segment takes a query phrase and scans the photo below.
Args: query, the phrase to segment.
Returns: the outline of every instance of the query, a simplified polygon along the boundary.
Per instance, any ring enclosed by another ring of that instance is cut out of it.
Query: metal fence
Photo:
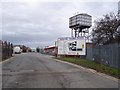
[[[12,47],[13,49],[13,44],[9,42],[4,41],[0,41],[0,58],[3,60],[8,58],[12,56],[13,51]]]
[[[116,43],[114,44],[105,45],[95,46],[87,47],[87,50],[86,54],[87,52],[86,58],[89,60],[95,61],[99,63],[103,63],[108,65],[112,67],[119,68],[120,68],[119,66],[120,58],[120,44]]]

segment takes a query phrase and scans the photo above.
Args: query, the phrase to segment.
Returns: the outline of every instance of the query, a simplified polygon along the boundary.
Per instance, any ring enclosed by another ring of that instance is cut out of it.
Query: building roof
[[[51,46],[47,46],[49,47],[44,48],[44,50],[51,49],[53,49],[57,46],[53,45]]]

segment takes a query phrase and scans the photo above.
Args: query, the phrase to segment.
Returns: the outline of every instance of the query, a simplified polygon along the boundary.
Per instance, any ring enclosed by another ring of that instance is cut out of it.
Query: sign
[[[66,37],[64,38],[60,38],[58,39],[56,44],[58,48],[58,54],[61,55],[85,55],[86,54],[86,50],[85,37],[80,37],[76,38],[78,37],[74,38],[70,37]]]

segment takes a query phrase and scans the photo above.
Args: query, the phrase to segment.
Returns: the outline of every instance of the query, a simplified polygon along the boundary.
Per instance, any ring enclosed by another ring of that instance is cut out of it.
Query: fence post
[[[118,55],[118,67],[120,70],[120,55]],[[118,43],[118,54],[120,54],[120,43]],[[120,73],[119,72],[119,74],[120,74]],[[119,77],[120,77],[120,76],[119,75]]]
[[[11,51],[10,55],[12,56],[13,50],[13,44],[11,42],[10,47],[10,51]]]

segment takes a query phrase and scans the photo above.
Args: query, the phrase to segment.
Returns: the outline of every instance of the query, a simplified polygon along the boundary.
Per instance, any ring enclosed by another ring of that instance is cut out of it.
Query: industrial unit
[[[55,55],[57,53],[56,50],[56,46],[54,45],[50,46],[49,46],[45,48],[44,47],[44,52],[47,54],[51,55]]]

